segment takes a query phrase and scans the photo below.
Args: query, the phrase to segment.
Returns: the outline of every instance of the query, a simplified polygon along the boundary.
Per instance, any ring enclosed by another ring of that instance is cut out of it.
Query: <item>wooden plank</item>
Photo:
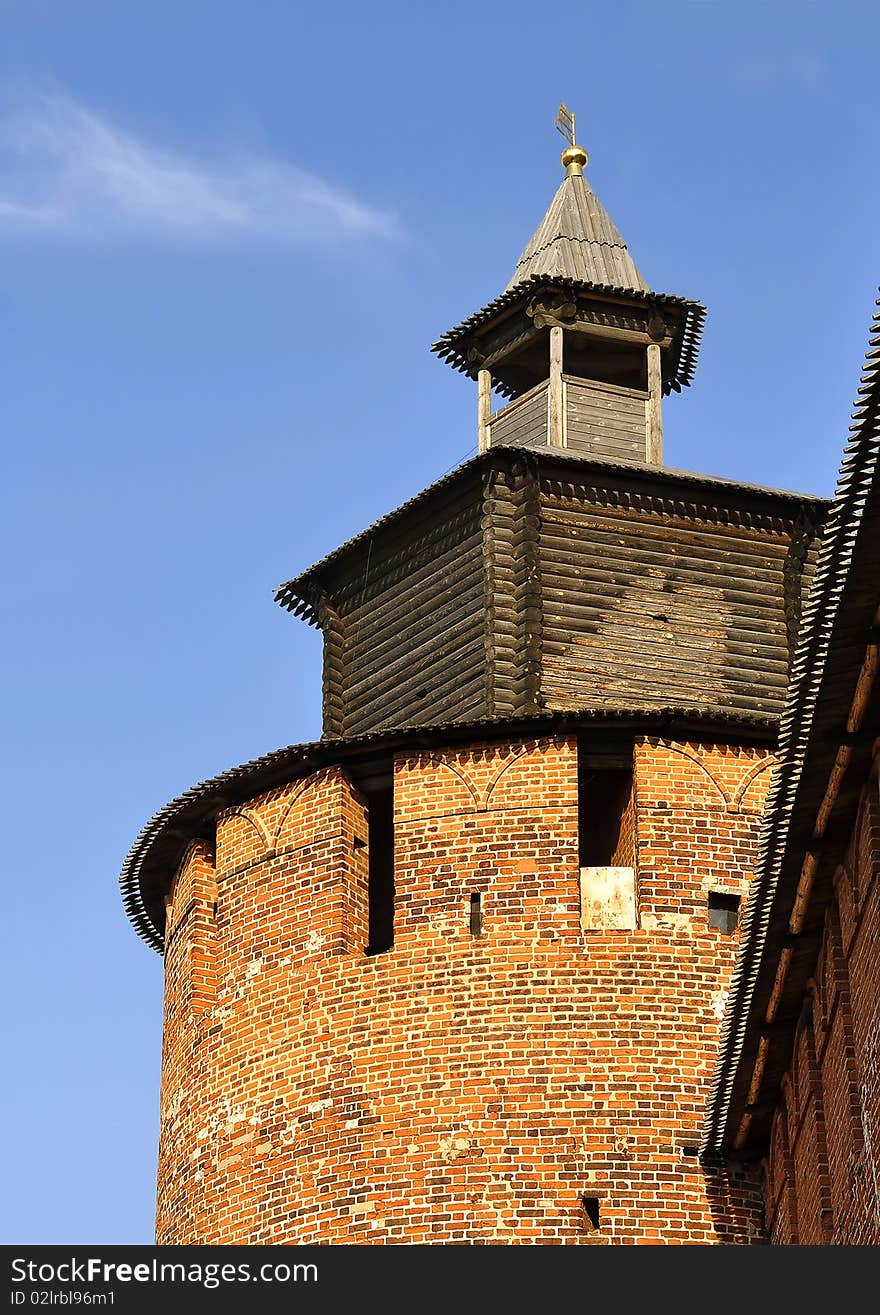
[[[662,648],[670,643],[659,626],[652,628],[641,626],[628,615],[618,619],[616,613],[607,613],[591,621],[571,617],[568,624],[559,625],[545,619],[544,643],[546,651],[559,654],[570,652],[573,642],[583,646],[601,642],[610,652],[615,649],[625,656],[628,648],[636,650],[647,645]],[[671,632],[688,650],[714,652],[724,649],[731,663],[751,665],[757,669],[775,669],[784,675],[787,651],[783,634],[778,634],[775,647],[767,652],[764,647],[756,653],[751,642],[754,632],[744,629],[709,627],[707,616],[694,622],[691,618],[675,617],[671,622],[663,623],[666,632]],[[689,639],[690,645],[684,643],[685,638]]]
[[[501,408],[493,415],[496,422],[503,416],[509,416],[539,396],[545,395],[548,386],[546,381],[542,381]]]
[[[644,520],[666,525],[679,524],[692,528],[697,525],[713,532],[747,536],[761,535],[782,540],[788,545],[793,530],[794,516],[764,515],[759,512],[738,510],[734,507],[709,503],[699,496],[667,498],[661,492],[644,492],[624,475],[603,476],[602,472],[591,472],[589,476],[580,476],[583,485],[577,490],[577,481],[573,471],[571,480],[542,479],[542,507],[582,515],[602,515]]]
[[[721,643],[711,657],[689,661],[660,644],[656,644],[653,654],[646,646],[638,655],[601,643],[603,635],[589,637],[595,642],[571,644],[564,650],[554,649],[545,639],[546,669],[582,673],[628,673],[627,678],[650,680],[654,677],[666,685],[672,684],[699,689],[704,680],[721,680],[726,687],[749,693],[758,685],[764,692],[777,691],[782,699],[788,684],[787,673],[783,671],[771,674],[753,663],[742,666],[734,666]]]
[[[789,532],[772,533],[734,525],[716,524],[693,517],[660,515],[638,509],[606,507],[593,503],[570,506],[542,495],[541,514],[542,524],[555,524],[568,526],[580,533],[596,530],[617,534],[627,534],[639,540],[643,534],[655,533],[664,539],[674,532],[683,531],[688,537],[688,541],[702,546],[730,548],[731,540],[741,546],[740,551],[752,551],[752,545],[783,560],[787,555],[790,544]]]
[[[565,321],[565,329],[587,336],[605,339],[631,345],[641,345],[652,341],[647,331],[623,328],[591,321],[579,320]],[[544,317],[547,323],[553,323],[553,316],[546,313]],[[664,346],[672,342],[672,337],[667,337],[662,340]]]
[[[410,654],[403,655],[400,661],[369,678],[352,685],[347,702],[350,711],[372,705],[378,700],[411,705],[418,702],[416,692],[424,687],[430,689],[446,677],[446,658],[466,652],[468,645],[482,638],[482,628],[473,617],[450,618],[449,624],[440,632],[414,648]],[[455,679],[481,680],[483,672],[483,660],[475,666],[472,661],[465,671],[456,673]]]
[[[567,427],[570,447],[574,438],[598,451],[603,447],[607,448],[612,455],[621,448],[626,449],[630,447],[641,453],[644,460],[646,449],[643,416],[638,424],[633,425],[618,423],[612,419],[602,419],[586,416],[578,416],[568,413]]]
[[[645,403],[641,403],[642,411],[634,416],[631,412],[609,407],[591,407],[586,405],[579,407],[568,407],[568,423],[579,427],[582,431],[593,429],[600,433],[631,435],[640,439],[643,447],[645,443]]]
[[[645,457],[644,448],[644,441],[630,438],[621,438],[618,443],[598,442],[590,431],[569,425],[567,433],[569,450],[576,452],[581,452],[597,460],[618,461],[634,461],[643,462]]]
[[[363,646],[363,656],[351,652],[349,660],[350,674],[348,692],[350,697],[357,697],[371,682],[377,686],[387,677],[399,680],[401,672],[417,660],[417,655],[459,626],[470,620],[476,626],[480,624],[480,605],[483,594],[483,584],[480,578],[473,587],[455,595],[455,608],[450,605],[450,599],[438,599],[433,605],[432,624],[423,623],[408,627],[405,634],[389,626],[390,633],[384,642]]]
[[[749,665],[756,671],[769,671],[788,678],[788,666],[785,646],[778,643],[773,647],[752,644],[726,635],[719,639],[699,630],[679,631],[675,634],[675,650],[683,654],[682,658],[699,660],[700,656],[713,657],[722,650],[732,663],[745,667]],[[629,625],[620,625],[616,616],[614,626],[592,631],[570,631],[566,633],[549,627],[543,640],[546,653],[559,657],[569,652],[572,644],[581,642],[584,635],[601,639],[604,649],[610,653],[619,653],[624,656],[636,649],[644,649],[646,645],[669,646],[670,640],[650,627],[639,628]]]
[[[589,390],[572,391],[569,384],[569,411],[576,414],[581,412],[602,415],[614,415],[636,419],[643,417],[645,413],[646,400],[642,397],[632,398],[626,395],[610,394],[602,394]]]
[[[563,430],[564,416],[562,372],[563,362],[563,328],[554,326],[550,330],[550,366],[548,400],[548,440],[550,446],[564,447],[564,435]]]
[[[636,564],[664,570],[668,579],[672,573],[696,574],[718,583],[739,579],[760,580],[779,593],[781,606],[783,574],[778,564],[756,554],[753,559],[738,560],[732,555],[711,556],[708,550],[685,544],[671,545],[658,538],[646,538],[643,544],[630,545],[612,537],[599,536],[572,540],[553,531],[552,526],[542,528],[541,543],[547,564],[574,570],[597,559],[615,563],[615,569],[626,570]]]
[[[563,378],[573,394],[577,395],[581,392],[592,394],[607,394],[619,397],[627,397],[638,398],[643,402],[647,400],[649,395],[647,390],[628,387],[601,380],[585,380],[581,377],[567,374],[563,374]]]
[[[363,588],[347,598],[343,614],[347,623],[352,625],[361,622],[367,627],[376,624],[386,624],[381,619],[377,621],[377,600],[380,595],[398,588],[395,601],[398,606],[410,606],[416,599],[424,598],[424,591],[434,577],[440,578],[444,570],[468,559],[471,553],[478,553],[482,539],[482,532],[479,528],[457,543],[453,543],[421,564],[417,570],[402,573],[394,579],[384,576],[372,577],[373,593],[365,595]],[[399,616],[394,623],[399,623]]]
[[[363,593],[366,579],[367,590],[373,580],[390,581],[401,574],[411,572],[417,563],[422,564],[462,542],[479,529],[479,501],[470,501],[462,505],[460,499],[441,507],[440,514],[424,522],[418,535],[410,534],[408,538],[383,534],[380,541],[364,547],[363,551],[343,569],[327,568],[321,579],[339,607],[353,596],[359,598]]]
[[[547,438],[547,405],[545,397],[541,397],[527,409],[503,423],[495,421],[492,427],[492,441],[495,446],[506,444],[515,445],[526,443],[546,444]]]
[[[414,673],[418,678],[407,684],[406,688],[396,687],[396,696],[390,697],[384,694],[372,699],[347,719],[347,733],[352,734],[381,724],[409,722],[421,715],[422,705],[427,709],[427,720],[434,720],[442,700],[454,697],[463,699],[474,706],[483,707],[482,676],[482,636],[478,634],[463,643],[458,639],[438,648],[432,662]],[[424,688],[428,691],[424,701],[418,699],[418,691]]]
[[[623,643],[632,646],[640,645],[649,637],[655,635],[661,626],[669,629],[669,622],[647,622],[634,606],[610,609],[584,606],[577,617],[569,615],[559,622],[552,617],[545,619],[545,637],[548,650],[555,645],[564,646],[575,636],[604,632],[610,644],[611,633]],[[752,628],[741,624],[739,617],[724,626],[724,641],[733,655],[752,656],[756,662],[766,662],[781,669],[787,666],[788,656],[784,623],[777,623],[773,626]],[[696,646],[705,645],[716,631],[704,628],[707,617],[693,618],[676,614],[673,621],[680,632],[687,624],[690,628],[691,642]],[[613,614],[613,633],[609,629],[610,619]]]
[[[496,413],[492,425],[492,443],[497,446],[501,444],[509,444],[514,446],[545,442],[547,437],[547,384],[542,384],[540,388],[520,399],[510,407]]]
[[[666,671],[652,680],[650,676],[641,680],[628,671],[596,671],[586,674],[582,681],[574,680],[568,670],[557,674],[545,667],[541,689],[544,705],[549,709],[570,709],[585,705],[614,708],[633,706],[665,707],[671,705],[696,708],[721,707],[748,712],[765,712],[776,716],[784,705],[784,694],[774,697],[765,697],[753,690],[740,695],[730,692],[721,681],[712,686],[703,677],[686,684],[673,682]]]
[[[570,409],[574,411],[587,410],[639,417],[644,415],[647,399],[643,394],[622,390],[612,393],[592,387],[577,388],[568,383]]]
[[[706,606],[709,610],[720,602],[741,607],[743,611],[751,615],[759,615],[769,621],[778,620],[783,613],[780,598],[757,602],[755,593],[743,588],[725,587],[722,598],[716,596],[708,601],[705,592],[698,592],[699,581],[685,585],[680,585],[674,594],[658,584],[657,593],[658,600],[676,597],[697,604],[700,599],[706,600]],[[590,568],[585,567],[569,573],[567,587],[565,575],[557,575],[552,582],[545,583],[545,615],[547,610],[547,605],[555,593],[557,601],[565,607],[567,598],[569,607],[575,606],[572,596],[576,597],[586,589],[605,586],[607,596],[613,599],[620,597],[622,572],[612,573],[598,565]],[[630,565],[628,587],[633,588],[638,584],[638,574]]]
[[[662,422],[662,380],[660,346],[653,341],[647,348],[647,364],[649,397],[646,409],[647,443],[647,462],[657,465],[662,465],[663,449]]]
[[[483,368],[478,371],[478,451],[482,453],[488,449],[490,442],[490,427],[492,415],[492,380],[490,370]]]

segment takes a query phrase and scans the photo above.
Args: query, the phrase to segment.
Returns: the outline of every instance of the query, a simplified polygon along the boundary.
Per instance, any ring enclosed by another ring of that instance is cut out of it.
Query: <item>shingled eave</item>
[[[745,912],[704,1126],[702,1152],[708,1156],[729,1152],[735,1145],[746,1109],[758,1048],[765,1030],[767,1005],[775,981],[807,848],[813,841],[815,823],[846,728],[846,723],[867,648],[877,637],[871,632],[880,596],[880,356],[880,314],[876,312],[851,427],[792,666],[792,677],[780,727],[778,759],[764,815],[756,873]],[[869,752],[863,744],[843,781],[832,834],[839,849],[854,819],[855,795],[852,783]],[[781,1074],[794,1040],[797,1017],[782,1015],[785,1025],[766,1039],[764,1073]],[[815,938],[795,962],[795,978],[801,998],[819,945]],[[832,898],[828,880],[814,884],[810,914],[813,926],[823,911],[816,901]],[[766,1138],[771,1111],[755,1125]],[[787,1005],[795,1003],[794,983],[789,983]]]
[[[164,949],[164,898],[191,840],[211,835],[219,813],[328,766],[350,767],[377,755],[478,741],[482,742],[571,733],[581,728],[619,732],[712,737],[720,733],[727,741],[761,746],[774,742],[777,722],[769,715],[670,706],[666,708],[584,708],[512,718],[482,718],[469,721],[377,731],[357,736],[287,746],[223,772],[192,787],[158,810],[138,834],[122,865],[119,881],[124,909],[137,934],[159,953]]]
[[[584,472],[594,472],[599,476],[634,476],[648,484],[658,484],[671,490],[677,486],[690,497],[697,488],[703,490],[708,497],[726,493],[754,498],[759,503],[803,504],[821,510],[828,506],[828,500],[814,495],[745,483],[722,477],[706,475],[644,463],[602,460],[564,449],[509,447],[499,444],[470,458],[413,497],[380,518],[306,569],[277,588],[274,597],[281,606],[312,625],[319,623],[317,602],[321,574],[339,563],[350,553],[364,546],[376,535],[419,508],[438,493],[480,467],[488,468],[501,461],[532,459],[549,466],[575,467]]]
[[[583,282],[568,278],[542,275],[532,275],[505,290],[502,294],[446,332],[432,344],[431,349],[440,359],[472,379],[476,379],[479,367],[467,359],[467,345],[474,333],[495,317],[534,295],[539,288],[559,289],[572,293],[595,294],[642,305],[646,304],[681,308],[685,312],[683,328],[672,370],[664,384],[664,393],[691,385],[695,372],[707,309],[701,303],[674,295],[595,283]]]

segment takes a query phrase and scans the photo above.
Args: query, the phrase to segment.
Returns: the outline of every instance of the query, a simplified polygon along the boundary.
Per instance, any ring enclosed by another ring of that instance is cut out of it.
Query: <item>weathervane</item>
[[[576,135],[575,114],[562,102],[559,107],[554,125],[568,144],[561,157],[561,161],[566,170],[566,176],[582,175],[589,158],[587,152],[576,143]]]
[[[570,147],[575,145],[576,141],[575,124],[575,114],[569,110],[565,103],[561,103],[559,107],[555,121],[555,127],[565,139]]]

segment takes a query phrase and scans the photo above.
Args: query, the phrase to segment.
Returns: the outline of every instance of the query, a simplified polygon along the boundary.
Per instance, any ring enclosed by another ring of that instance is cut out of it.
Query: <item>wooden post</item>
[[[662,388],[661,357],[659,344],[650,343],[647,348],[648,399],[646,409],[646,458],[648,463],[659,466],[663,464],[662,412],[661,410]]]
[[[490,428],[492,408],[492,385],[491,374],[488,369],[482,368],[478,374],[478,451],[482,453],[487,450],[490,444]]]
[[[549,380],[548,441],[551,446],[564,446],[563,383],[562,375],[563,367],[563,328],[553,326],[550,330],[550,369]]]

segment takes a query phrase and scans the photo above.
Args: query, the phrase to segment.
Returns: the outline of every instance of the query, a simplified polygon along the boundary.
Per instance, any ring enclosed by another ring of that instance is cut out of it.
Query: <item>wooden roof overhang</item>
[[[797,645],[786,706],[780,725],[778,761],[764,817],[759,863],[745,915],[704,1129],[703,1155],[764,1154],[810,980],[814,974],[826,912],[833,895],[834,878],[855,823],[858,804],[880,730],[880,688],[876,679],[880,656],[880,312],[874,318],[868,354],[841,471]]]
[[[653,708],[607,708],[558,711],[512,719],[484,718],[471,722],[380,731],[354,737],[284,747],[197,784],[161,808],[141,830],[124,861],[119,880],[124,908],[137,934],[159,953],[163,948],[165,914],[164,901],[189,842],[200,837],[211,839],[218,814],[279,786],[301,779],[326,766],[339,765],[355,773],[394,753],[473,742],[492,743],[523,737],[535,738],[586,731],[619,737],[646,734],[681,738],[757,746],[775,743],[777,719],[763,714],[716,712],[683,707]]]
[[[484,475],[493,469],[506,469],[527,459],[535,464],[539,474],[562,479],[588,475],[606,483],[632,484],[652,493],[660,505],[679,504],[679,510],[699,503],[713,507],[726,516],[737,518],[748,517],[750,513],[771,517],[796,516],[800,507],[813,507],[821,515],[827,506],[827,499],[787,490],[781,490],[644,463],[602,460],[561,449],[509,447],[499,444],[468,460],[276,589],[275,601],[310,625],[320,625],[323,602],[331,591],[331,580],[336,570],[369,545],[379,535],[417,518],[440,492]]]
[[[693,381],[706,311],[702,304],[674,296],[581,282],[565,278],[536,275],[512,287],[439,338],[430,348],[444,361],[475,380],[481,368],[491,369],[495,390],[505,396],[516,396],[534,382],[522,367],[523,357],[536,350],[548,325],[557,324],[601,342],[609,338],[636,346],[658,341],[661,347],[664,394],[679,390]]]

